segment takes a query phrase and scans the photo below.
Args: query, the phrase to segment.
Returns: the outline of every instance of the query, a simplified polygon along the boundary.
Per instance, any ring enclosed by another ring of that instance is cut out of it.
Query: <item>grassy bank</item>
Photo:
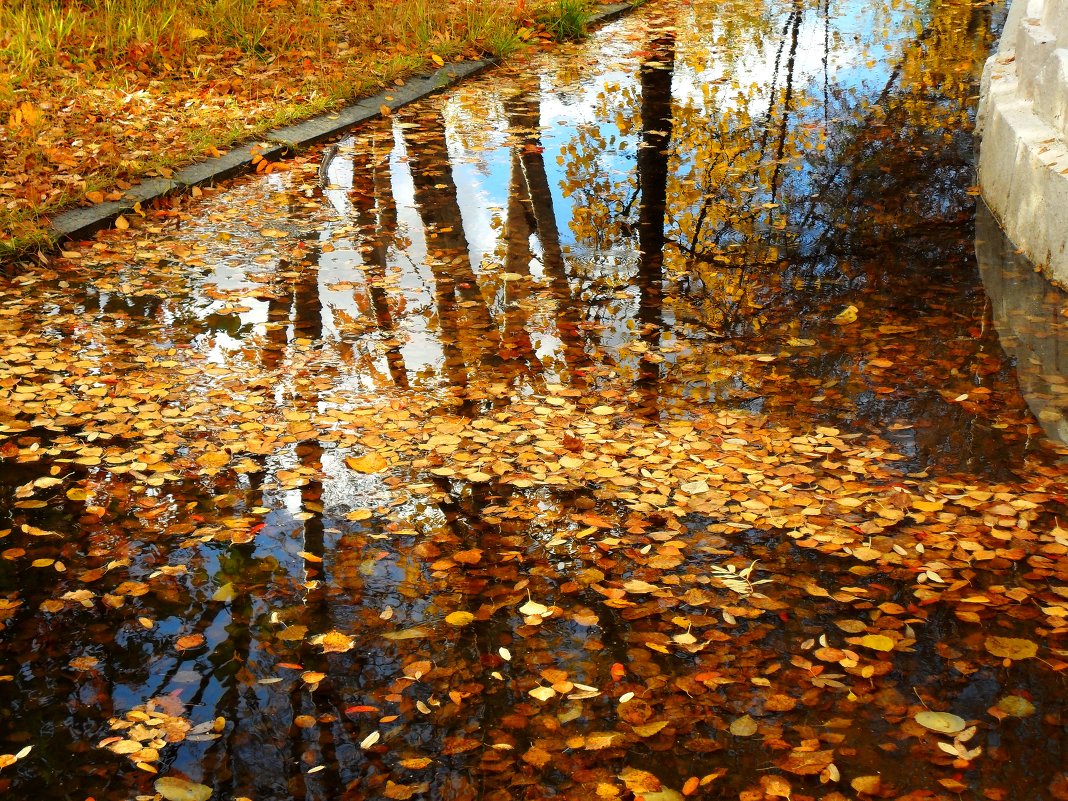
[[[0,0],[0,257],[44,242],[48,215],[64,208],[114,199],[142,176],[166,176],[175,168],[281,125],[311,116],[377,90],[435,64],[488,54],[502,58],[536,42],[580,35],[593,5],[587,0]]]

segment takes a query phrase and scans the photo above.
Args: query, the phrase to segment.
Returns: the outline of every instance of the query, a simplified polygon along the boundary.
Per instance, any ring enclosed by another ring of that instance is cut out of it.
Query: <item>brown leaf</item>
[[[777,765],[784,770],[799,775],[815,775],[821,772],[833,762],[834,751],[830,750],[807,751],[800,749],[795,749],[778,761]]]

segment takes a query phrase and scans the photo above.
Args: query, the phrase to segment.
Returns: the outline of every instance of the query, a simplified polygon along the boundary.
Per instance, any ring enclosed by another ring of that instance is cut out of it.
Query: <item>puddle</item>
[[[0,772],[6,797],[115,801],[151,794],[160,774],[207,784],[219,799],[431,799],[765,797],[818,798],[1062,798],[1065,596],[1063,370],[1052,328],[1065,318],[974,213],[971,124],[978,75],[1002,12],[972,3],[651,3],[588,39],[501,69],[357,130],[324,163],[319,152],[104,234],[73,257],[9,280],[0,299],[0,754],[33,749]],[[925,709],[959,715],[968,727],[938,735],[915,721]]]

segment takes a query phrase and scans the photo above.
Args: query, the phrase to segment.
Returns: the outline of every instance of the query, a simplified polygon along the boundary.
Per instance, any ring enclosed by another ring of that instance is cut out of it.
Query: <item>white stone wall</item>
[[[979,184],[984,199],[1012,241],[1055,282],[1068,286],[1068,0],[1012,0],[998,52],[988,60],[983,78],[979,116],[980,153],[979,162]]]

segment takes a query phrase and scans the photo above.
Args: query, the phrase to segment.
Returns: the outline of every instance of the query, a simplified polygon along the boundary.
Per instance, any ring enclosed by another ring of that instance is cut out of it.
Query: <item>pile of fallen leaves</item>
[[[243,3],[200,3],[178,0],[125,11],[122,2],[48,10],[33,2],[12,2],[0,7],[0,83],[0,255],[43,238],[48,216],[67,207],[115,200],[145,176],[169,177],[176,167],[204,158],[273,128],[308,117],[395,83],[416,71],[464,58],[507,54],[527,41],[550,40],[551,25],[541,24],[553,3],[476,3],[465,0],[431,4],[423,0],[308,3],[304,0],[253,0]]]

